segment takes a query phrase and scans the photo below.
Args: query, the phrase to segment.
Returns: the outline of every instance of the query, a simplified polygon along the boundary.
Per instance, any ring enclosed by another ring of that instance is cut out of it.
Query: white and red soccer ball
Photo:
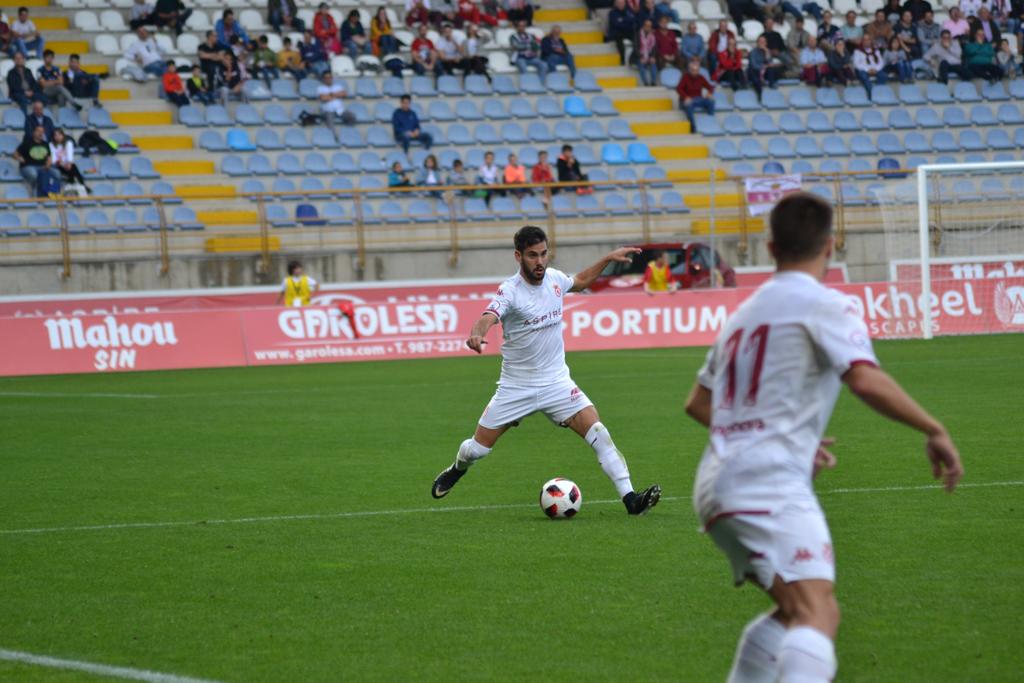
[[[549,518],[556,519],[569,519],[578,513],[582,504],[582,495],[578,486],[570,480],[558,477],[544,483],[540,495],[540,507]]]

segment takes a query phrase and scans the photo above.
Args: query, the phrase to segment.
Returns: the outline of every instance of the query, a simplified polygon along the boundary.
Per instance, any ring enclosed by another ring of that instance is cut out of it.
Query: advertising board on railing
[[[22,375],[400,359],[457,356],[471,353],[463,346],[466,334],[485,306],[479,298],[445,301],[373,302],[356,305],[352,320],[332,305],[303,308],[263,307],[72,316],[0,317],[0,375]],[[754,289],[741,288],[682,292],[652,296],[641,294],[575,295],[564,299],[563,324],[567,350],[608,350],[709,345],[731,313]],[[922,304],[931,306],[935,335],[1024,332],[1024,277],[937,280],[929,302],[923,302],[916,282],[889,282],[837,285],[862,312],[873,338],[920,337]],[[494,354],[500,350],[500,330],[493,332],[485,353]]]

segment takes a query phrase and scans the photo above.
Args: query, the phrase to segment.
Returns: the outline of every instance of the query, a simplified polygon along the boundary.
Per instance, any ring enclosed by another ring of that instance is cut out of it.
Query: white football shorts
[[[479,425],[489,429],[496,429],[515,423],[536,412],[542,412],[553,422],[561,426],[582,410],[594,404],[589,399],[576,385],[570,377],[543,387],[513,387],[500,385],[479,419]]]
[[[834,556],[830,533],[822,510],[815,503],[788,504],[774,513],[754,510],[721,514],[709,521],[706,531],[728,558],[732,566],[734,582],[737,586],[750,578],[768,590],[776,574],[786,583],[802,580],[819,579],[835,582]]]

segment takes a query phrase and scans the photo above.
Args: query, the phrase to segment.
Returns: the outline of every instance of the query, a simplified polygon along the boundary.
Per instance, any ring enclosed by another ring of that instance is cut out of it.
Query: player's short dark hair
[[[663,250],[655,250],[652,254],[653,259],[656,260],[660,258],[665,255],[665,251]]]
[[[80,61],[80,55],[76,53],[73,53],[69,55],[69,62],[72,61]]]
[[[833,209],[821,196],[806,192],[795,192],[781,199],[770,214],[770,227],[775,257],[778,262],[789,263],[803,261],[814,257],[819,253],[831,235]]]
[[[543,242],[547,242],[547,237],[544,231],[540,227],[527,225],[518,230],[514,237],[514,242],[515,250],[521,253],[530,247]]]
[[[56,56],[55,55],[54,51],[50,49],[45,49],[43,54],[44,60],[47,56],[48,57]]]
[[[293,275],[297,269],[302,267],[302,263],[296,260],[292,260],[287,265],[287,269],[288,275]]]

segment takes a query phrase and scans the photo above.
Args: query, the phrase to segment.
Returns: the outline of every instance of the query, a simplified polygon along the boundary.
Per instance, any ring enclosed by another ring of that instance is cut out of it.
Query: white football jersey
[[[573,285],[573,277],[549,267],[541,284],[532,286],[517,273],[502,283],[497,293],[485,310],[496,315],[501,322],[503,331],[502,368],[499,383],[504,386],[545,386],[570,376],[565,360],[562,326],[563,310],[563,298]]]
[[[859,363],[877,364],[866,326],[856,307],[843,294],[825,286],[807,274],[791,271],[777,273],[738,308],[717,338],[698,374],[698,382],[712,391],[712,415],[709,440],[698,471],[693,503],[704,523],[716,515],[747,511],[774,511],[786,503],[815,500],[811,480],[814,457],[833,410],[845,371]]]

